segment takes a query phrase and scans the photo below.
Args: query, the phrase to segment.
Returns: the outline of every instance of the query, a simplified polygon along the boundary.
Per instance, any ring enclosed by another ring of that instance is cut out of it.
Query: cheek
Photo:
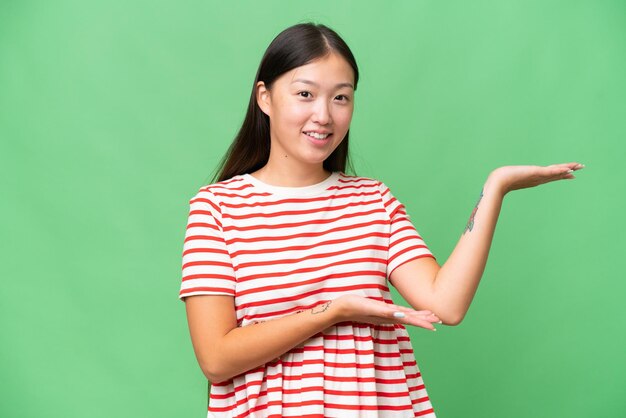
[[[283,123],[287,125],[300,125],[307,120],[308,116],[307,110],[303,106],[299,106],[294,104],[283,107],[282,112],[278,116]]]
[[[340,125],[345,127],[346,129],[349,127],[352,117],[353,113],[352,108],[348,109],[342,109],[336,113],[334,120],[336,125]]]

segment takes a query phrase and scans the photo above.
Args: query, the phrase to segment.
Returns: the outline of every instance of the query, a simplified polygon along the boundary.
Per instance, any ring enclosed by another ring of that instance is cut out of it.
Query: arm
[[[569,163],[545,167],[533,166],[507,166],[494,170],[489,176],[462,235],[447,261],[440,267],[436,261],[430,258],[417,259],[401,265],[392,272],[390,280],[400,293],[412,307],[433,310],[447,325],[456,325],[461,322],[468,310],[484,271],[489,251],[504,197],[510,191],[533,186],[560,179],[573,179],[572,171],[584,167],[576,163]]]
[[[200,366],[207,379],[212,383],[224,381],[268,362],[280,356],[304,341],[336,323],[348,320],[373,323],[400,323],[434,329],[431,322],[438,322],[439,318],[428,311],[419,311],[353,295],[346,295],[334,300],[322,303],[311,309],[243,327],[237,327],[233,297],[222,295],[196,295],[185,298],[186,309],[193,347]],[[393,314],[400,311],[405,315],[402,319]]]

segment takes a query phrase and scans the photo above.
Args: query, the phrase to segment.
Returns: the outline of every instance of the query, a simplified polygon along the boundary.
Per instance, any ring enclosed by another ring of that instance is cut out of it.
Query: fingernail
[[[575,171],[571,169],[566,172],[568,173],[572,173]]]
[[[442,324],[443,322],[441,320],[436,323]]]
[[[437,329],[435,328],[433,328],[432,331],[437,331]]]
[[[393,315],[395,318],[404,318],[405,316],[406,315],[402,312],[394,312]]]

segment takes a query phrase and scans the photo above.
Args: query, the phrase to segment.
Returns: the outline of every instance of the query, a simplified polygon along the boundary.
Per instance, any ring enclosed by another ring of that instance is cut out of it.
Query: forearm
[[[474,296],[485,268],[495,229],[505,193],[498,182],[489,177],[483,187],[482,193],[462,235],[450,256],[437,273],[433,282],[434,294],[439,308],[436,312],[443,317],[451,318],[450,323],[458,324],[464,317]]]
[[[275,359],[314,335],[333,325],[338,319],[339,305],[330,301],[307,310],[282,317],[241,327],[234,328],[212,346],[213,355],[210,370],[205,370],[205,374],[213,382],[224,381]]]

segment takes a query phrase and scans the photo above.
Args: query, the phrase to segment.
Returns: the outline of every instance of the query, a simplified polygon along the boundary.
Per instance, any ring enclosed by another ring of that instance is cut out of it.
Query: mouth
[[[311,132],[303,131],[302,133],[311,141],[314,143],[319,144],[323,144],[329,141],[333,134],[331,133],[320,134],[315,132]]]

